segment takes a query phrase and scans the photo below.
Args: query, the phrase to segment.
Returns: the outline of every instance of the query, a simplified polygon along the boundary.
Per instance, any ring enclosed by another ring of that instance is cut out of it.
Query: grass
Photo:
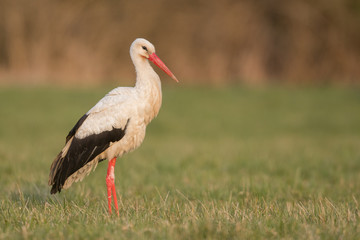
[[[76,121],[110,89],[68,89],[44,87],[36,88],[23,88],[9,87],[0,89],[0,239],[239,239],[360,239],[360,94],[359,89],[325,87],[303,88],[275,87],[255,89],[240,87],[215,89],[179,87],[165,87],[163,105],[159,115],[149,126],[144,143],[138,150],[118,160],[116,167],[116,187],[120,202],[120,217],[108,216],[105,185],[106,163],[99,164],[95,172],[59,195],[50,195],[47,180],[50,164],[63,145],[67,133]]]

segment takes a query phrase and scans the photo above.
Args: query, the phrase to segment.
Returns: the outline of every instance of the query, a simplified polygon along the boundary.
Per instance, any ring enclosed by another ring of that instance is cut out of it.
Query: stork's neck
[[[158,113],[160,109],[162,100],[161,85],[160,78],[151,66],[148,60],[144,58],[139,56],[139,57],[132,60],[135,66],[136,74],[136,81],[135,88],[137,91],[138,95],[144,102],[144,112],[146,115],[144,120],[147,125]]]
[[[135,87],[139,90],[151,90],[155,87],[157,89],[161,90],[161,83],[159,77],[153,69],[150,64],[148,60],[140,56],[131,56],[135,67],[136,75],[136,83]]]

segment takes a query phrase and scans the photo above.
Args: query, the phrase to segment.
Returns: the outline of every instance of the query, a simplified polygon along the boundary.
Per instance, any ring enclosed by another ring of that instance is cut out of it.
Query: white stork
[[[116,159],[126,153],[135,149],[140,146],[145,136],[146,127],[154,117],[156,117],[160,109],[162,100],[161,83],[159,77],[150,65],[148,59],[159,67],[173,79],[178,82],[175,76],[157,56],[153,44],[142,38],[138,38],[132,44],[130,48],[130,55],[136,70],[136,82],[135,87],[119,87],[112,90],[84,115],[80,119],[71,130],[66,138],[66,142],[64,147],[54,160],[50,168],[49,185],[52,186],[51,193],[54,194],[70,187],[73,182],[81,181],[86,176],[97,166],[98,162],[109,159],[106,181],[107,188],[109,213],[111,214],[111,196],[113,195],[114,203],[117,214],[119,214],[115,187],[115,176],[114,171]]]

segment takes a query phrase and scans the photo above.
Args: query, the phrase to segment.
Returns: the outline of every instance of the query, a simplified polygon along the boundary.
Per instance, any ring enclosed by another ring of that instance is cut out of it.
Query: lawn
[[[360,88],[310,87],[283,87],[251,88],[239,86],[226,88],[185,87],[181,85],[163,88],[163,105],[158,117],[149,125],[144,143],[140,148],[117,161],[116,168],[116,188],[119,199],[120,217],[108,215],[105,179],[107,164],[103,162],[83,181],[56,195],[50,195],[47,183],[51,162],[63,146],[67,134],[79,118],[112,88],[73,89],[49,87],[3,87],[0,92],[0,239],[281,239],[360,239]]]

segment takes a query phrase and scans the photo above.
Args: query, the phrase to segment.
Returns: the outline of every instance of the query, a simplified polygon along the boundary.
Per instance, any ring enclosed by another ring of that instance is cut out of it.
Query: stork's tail
[[[52,185],[51,194],[54,194],[58,192],[61,192],[62,186],[59,174],[60,165],[61,166],[64,159],[63,152],[64,151],[61,151],[54,160],[50,168],[50,173],[48,183],[51,187]]]
[[[96,168],[98,162],[104,160],[99,158],[99,154],[103,151],[96,152],[96,147],[88,149],[87,148],[83,148],[81,144],[79,146],[79,140],[72,138],[70,138],[62,150],[57,156],[54,160],[50,168],[50,171],[48,183],[52,187],[51,194],[54,194],[70,187],[73,184],[71,183],[80,181],[91,172],[91,170]],[[79,148],[81,151],[76,152]]]

